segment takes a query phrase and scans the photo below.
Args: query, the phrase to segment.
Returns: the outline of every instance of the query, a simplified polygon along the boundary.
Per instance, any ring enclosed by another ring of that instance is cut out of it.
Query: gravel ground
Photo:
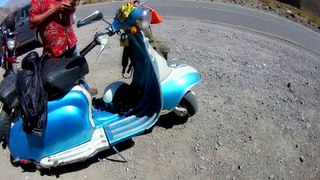
[[[169,116],[161,118],[152,132],[134,138],[120,147],[122,153],[130,162],[122,163],[120,157],[111,151],[104,152],[85,162],[41,172],[32,169],[24,170],[19,167],[15,167],[10,164],[8,148],[0,151],[0,171],[2,179],[122,179],[299,179],[320,179],[320,145],[319,141],[320,135],[319,111],[320,107],[319,83],[320,69],[319,55],[291,43],[250,31],[236,28],[201,22],[191,22],[180,19],[165,19],[164,23],[153,27],[155,34],[168,42],[171,49],[169,56],[171,63],[187,63],[199,70],[204,80],[193,89],[198,96],[199,104],[199,112],[186,122],[181,123]],[[108,49],[96,60],[97,48],[87,56],[90,66],[90,73],[86,78],[90,85],[98,88],[100,94],[109,82],[121,79],[121,51],[117,37],[111,37]],[[75,30],[79,40],[79,49],[85,46],[91,39],[95,31],[99,30],[100,23]]]

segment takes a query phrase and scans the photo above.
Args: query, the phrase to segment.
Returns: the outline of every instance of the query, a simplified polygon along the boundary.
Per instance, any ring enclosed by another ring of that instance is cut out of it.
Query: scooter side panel
[[[48,116],[47,125],[42,137],[31,134],[27,134],[23,131],[22,122],[20,118],[13,126],[10,133],[9,147],[11,153],[14,158],[25,159],[32,159],[38,162],[43,158],[71,148],[81,144],[90,140],[93,133],[93,129],[88,118],[90,113],[89,114],[90,107],[89,107],[87,98],[81,91],[72,90],[61,99],[48,102]]]
[[[195,69],[190,66],[183,66],[179,67],[174,67],[170,75],[162,82],[161,81],[161,86],[163,101],[163,111],[172,111],[174,108],[180,101],[186,92],[190,90],[194,85],[198,84],[201,80],[201,75]]]

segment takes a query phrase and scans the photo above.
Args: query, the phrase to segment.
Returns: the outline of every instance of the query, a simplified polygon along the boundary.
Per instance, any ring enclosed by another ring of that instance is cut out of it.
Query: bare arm
[[[42,14],[41,14],[29,19],[29,25],[31,29],[34,29],[35,28],[43,22],[49,17],[55,13],[55,11],[56,13],[55,8],[53,8],[49,10]]]

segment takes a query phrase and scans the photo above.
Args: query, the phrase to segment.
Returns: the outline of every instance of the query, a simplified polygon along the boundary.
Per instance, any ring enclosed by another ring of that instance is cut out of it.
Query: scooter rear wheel
[[[0,115],[0,142],[3,142],[5,146],[8,142],[8,141],[10,130],[10,126],[9,115],[4,111],[3,107],[4,107],[2,103],[1,102]]]

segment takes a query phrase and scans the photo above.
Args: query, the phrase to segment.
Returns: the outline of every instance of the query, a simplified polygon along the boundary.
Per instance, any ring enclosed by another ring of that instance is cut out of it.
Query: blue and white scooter
[[[190,89],[201,81],[201,75],[193,67],[186,65],[171,65],[152,48],[141,30],[149,26],[151,18],[151,10],[142,6],[134,6],[127,18],[121,19],[117,15],[104,32],[95,35],[94,40],[76,57],[68,59],[50,59],[43,64],[43,82],[54,90],[49,95],[47,123],[42,136],[24,132],[22,118],[15,119],[12,124],[8,144],[10,152],[14,161],[22,164],[29,163],[35,164],[39,168],[50,168],[86,160],[101,151],[111,148],[118,152],[114,146],[119,143],[134,137],[153,127],[162,114],[174,113],[180,117],[191,117],[197,112],[197,102],[194,94]],[[88,73],[88,68],[84,56],[97,45],[101,45],[101,52],[106,46],[108,37],[121,33],[129,43],[130,58],[134,70],[131,83],[115,82],[107,86],[102,99],[94,99],[90,96],[88,85],[81,80],[84,74]],[[96,11],[78,22],[78,26],[86,25],[98,20],[103,20],[102,12]],[[127,101],[127,98],[135,96],[134,100]],[[83,62],[82,66],[73,62]],[[55,66],[50,65],[53,61]]]

